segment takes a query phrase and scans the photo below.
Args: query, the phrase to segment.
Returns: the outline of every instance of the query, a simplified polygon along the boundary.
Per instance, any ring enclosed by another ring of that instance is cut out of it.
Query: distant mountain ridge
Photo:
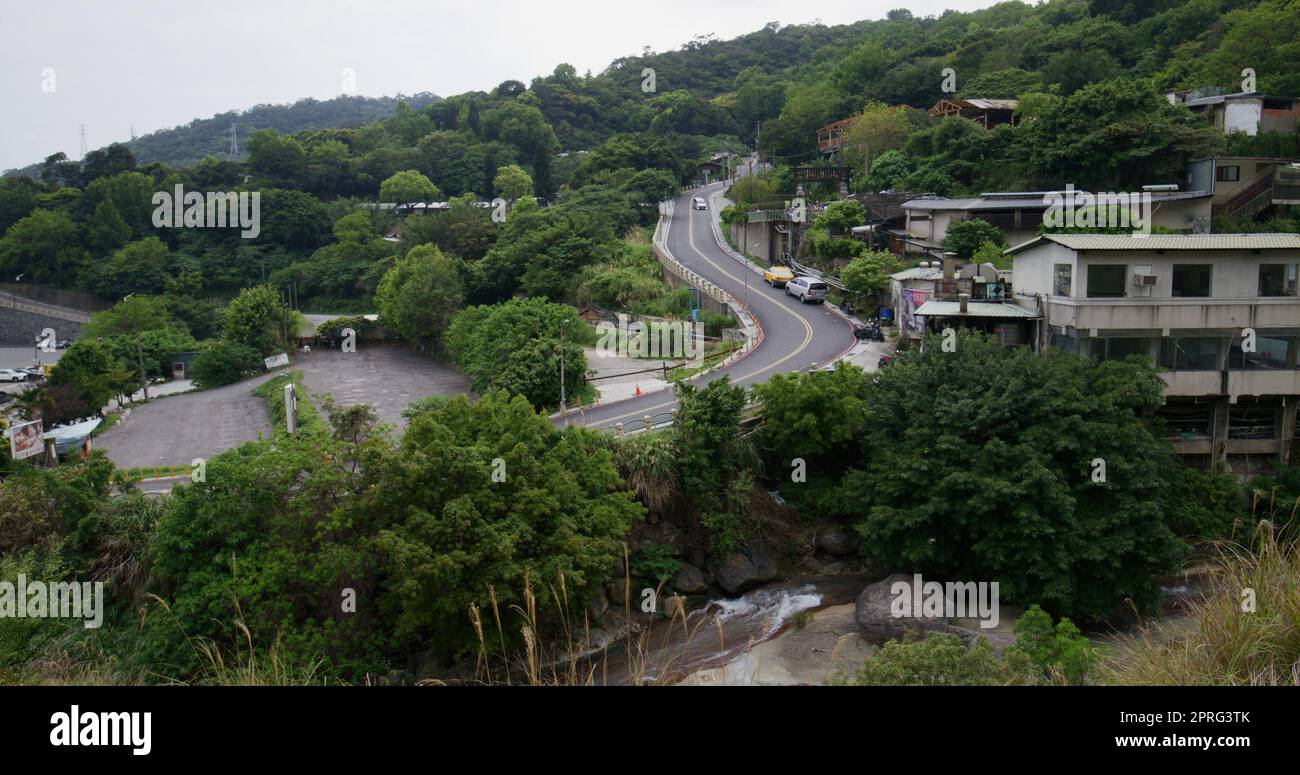
[[[232,110],[204,119],[196,119],[185,125],[159,130],[123,143],[132,151],[138,164],[161,162],[174,166],[188,166],[209,155],[224,157],[229,151],[231,122],[235,124],[241,155],[247,137],[256,130],[269,128],[284,133],[335,127],[344,128],[357,127],[393,114],[398,103],[404,101],[415,110],[441,98],[426,91],[412,96],[372,97],[342,95],[328,100],[305,98],[290,104],[263,104],[241,111]],[[35,177],[42,165],[38,162],[6,173]]]

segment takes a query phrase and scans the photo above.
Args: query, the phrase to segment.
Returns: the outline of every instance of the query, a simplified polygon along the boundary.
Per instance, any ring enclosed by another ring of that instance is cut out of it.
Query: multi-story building
[[[1295,435],[1297,403],[1300,399],[1300,296],[1296,293],[1300,266],[1300,234],[1148,235],[1048,234],[1012,248],[1015,300],[1043,315],[1036,347],[1051,345],[1105,359],[1145,354],[1164,370],[1166,405],[1163,411],[1177,450],[1199,464],[1241,473],[1264,469],[1270,460],[1288,460]]]
[[[904,228],[896,234],[905,255],[941,258],[943,253],[942,244],[952,223],[979,218],[1004,231],[1007,244],[1015,245],[1033,238],[1037,234],[1052,201],[1051,196],[1060,192],[1041,191],[1037,192],[991,192],[967,199],[927,196],[904,202],[901,207],[905,215]],[[1148,187],[1152,208],[1152,225],[1186,231],[1209,231],[1212,191],[1208,186],[1202,190],[1170,191],[1163,187]]]

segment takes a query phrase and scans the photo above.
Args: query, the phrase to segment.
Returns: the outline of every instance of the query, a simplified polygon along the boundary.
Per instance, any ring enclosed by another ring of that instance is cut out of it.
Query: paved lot
[[[390,424],[400,430],[406,426],[400,412],[413,401],[435,394],[446,395],[468,393],[470,380],[456,367],[438,363],[402,345],[360,343],[354,353],[344,353],[338,350],[316,349],[310,355],[296,354],[293,368],[302,370],[304,386],[312,393],[328,393],[343,405],[369,404],[375,407],[382,422]]]
[[[196,456],[206,459],[270,431],[264,400],[251,395],[251,390],[272,376],[265,375],[221,388],[166,397],[135,408],[130,416],[95,439],[96,448],[104,449],[120,468],[163,465],[188,465]],[[355,353],[315,349],[310,355],[296,354],[293,368],[303,371],[303,382],[310,393],[328,393],[344,405],[368,403],[376,407],[382,422],[404,429],[401,411],[411,402],[428,395],[466,393],[469,380],[456,368],[439,364],[400,345],[361,345]]]
[[[268,432],[270,427],[264,400],[251,394],[252,389],[273,376],[264,375],[253,379],[209,390],[165,397],[134,408],[129,416],[93,440],[93,446],[105,451],[118,467],[124,469],[147,466],[172,465],[188,465],[195,458],[207,459]]]

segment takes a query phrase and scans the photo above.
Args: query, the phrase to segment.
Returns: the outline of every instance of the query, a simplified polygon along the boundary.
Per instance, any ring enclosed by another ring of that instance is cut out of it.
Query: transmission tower
[[[228,159],[231,161],[235,161],[239,155],[237,135],[236,125],[233,121],[230,126],[230,143],[228,153]]]
[[[87,154],[86,127],[85,124],[80,124],[80,158],[84,159]]]

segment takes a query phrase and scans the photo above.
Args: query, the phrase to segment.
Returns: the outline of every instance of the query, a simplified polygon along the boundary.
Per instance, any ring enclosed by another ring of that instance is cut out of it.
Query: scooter
[[[882,369],[888,366],[892,363],[892,358],[887,355],[880,357],[878,361],[878,369]]]
[[[854,335],[857,340],[865,340],[884,341],[884,336],[878,325],[874,323],[866,325],[854,325]]]

